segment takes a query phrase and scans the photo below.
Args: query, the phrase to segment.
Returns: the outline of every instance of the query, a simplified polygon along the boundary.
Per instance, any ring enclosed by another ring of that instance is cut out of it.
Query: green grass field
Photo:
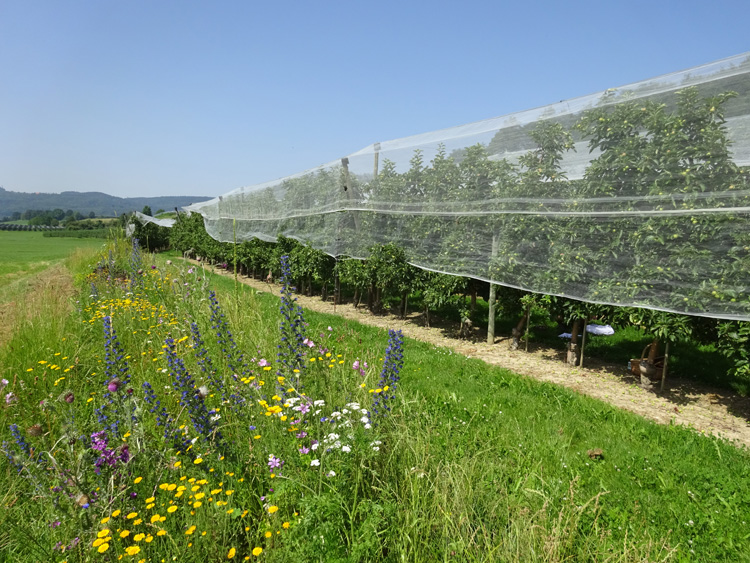
[[[0,231],[0,301],[3,301],[3,292],[21,280],[40,272],[54,264],[60,263],[78,249],[100,249],[103,245],[103,241],[98,239],[49,238],[43,236],[44,232],[26,232]]]

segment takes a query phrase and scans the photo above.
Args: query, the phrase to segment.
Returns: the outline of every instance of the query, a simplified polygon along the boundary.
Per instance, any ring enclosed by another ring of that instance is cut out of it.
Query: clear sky
[[[238,1],[0,0],[0,185],[7,190],[30,192],[100,191],[119,196],[196,195],[215,196],[239,187],[283,177],[350,154],[369,144],[520,111],[706,63],[750,50],[747,27],[750,16],[749,0],[599,1],[348,1]]]

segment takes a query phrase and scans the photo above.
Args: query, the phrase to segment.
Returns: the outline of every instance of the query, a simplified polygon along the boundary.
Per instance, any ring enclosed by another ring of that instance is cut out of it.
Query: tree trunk
[[[649,350],[648,361],[652,364],[654,364],[658,354],[659,338],[654,338],[650,346]]]
[[[327,288],[327,282],[324,281],[322,285],[321,292],[321,300],[325,302],[325,300],[326,302],[328,297]]]
[[[496,284],[490,284],[489,305],[487,339],[487,344],[494,344],[495,334],[495,325],[496,303]],[[473,298],[475,298],[476,291],[474,291]]]
[[[308,274],[307,279],[307,297],[311,297],[313,293],[312,286],[312,276]]]
[[[523,332],[524,326],[526,323],[528,315],[528,312],[524,312],[522,317],[517,324],[512,330],[512,340],[510,346],[510,350],[517,350],[520,346],[520,339]]]
[[[428,329],[430,326],[430,315],[429,308],[426,304],[424,310],[425,325]]]
[[[353,299],[353,301],[355,309],[358,308],[359,304],[360,291],[359,288],[355,288]]]
[[[477,290],[476,288],[472,288],[470,298],[471,296],[470,308],[470,312],[474,313],[476,309],[477,297]]]
[[[571,366],[577,366],[580,360],[580,349],[577,342],[580,329],[580,319],[575,319],[573,325],[571,332],[571,341],[568,345],[567,350],[567,363]]]

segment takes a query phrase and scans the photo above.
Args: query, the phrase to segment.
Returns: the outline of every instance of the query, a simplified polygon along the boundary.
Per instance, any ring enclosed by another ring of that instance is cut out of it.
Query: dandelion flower
[[[260,547],[256,547],[252,550],[252,554],[257,557],[258,556],[263,552],[263,549]]]
[[[231,559],[235,557],[236,551],[234,547],[232,547],[229,551],[227,557],[229,559]]]
[[[167,509],[168,514],[169,513],[173,513],[179,508],[175,505],[171,506]]]
[[[199,457],[200,458],[196,458],[193,463],[197,465],[198,464],[202,463],[203,459]]]
[[[135,484],[137,484],[141,482],[142,481],[142,477],[138,476],[140,477],[137,477],[134,481]]]
[[[109,543],[103,543],[98,547],[98,551],[99,553],[103,553],[107,551],[109,548]]]
[[[278,511],[278,507],[274,505],[273,505],[268,508],[269,515],[270,514],[272,514]]]
[[[142,549],[138,546],[130,546],[125,550],[127,554],[132,556],[138,554],[141,550]]]
[[[120,537],[122,538],[126,538],[129,534],[130,536],[130,531],[128,530],[124,530],[120,533]]]

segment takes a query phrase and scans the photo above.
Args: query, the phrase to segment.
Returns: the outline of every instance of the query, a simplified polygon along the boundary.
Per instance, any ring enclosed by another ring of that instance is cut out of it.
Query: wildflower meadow
[[[146,254],[128,240],[115,240],[97,255],[80,255],[68,265],[75,275],[77,294],[54,314],[38,316],[18,327],[2,353],[2,513],[0,519],[0,559],[11,561],[329,561],[572,561],[743,560],[748,558],[750,475],[747,452],[729,443],[672,426],[663,427],[552,385],[537,383],[435,347],[405,340],[399,332],[360,327],[325,315],[309,315],[296,304],[287,256],[281,256],[280,294],[259,294],[176,258]]]

